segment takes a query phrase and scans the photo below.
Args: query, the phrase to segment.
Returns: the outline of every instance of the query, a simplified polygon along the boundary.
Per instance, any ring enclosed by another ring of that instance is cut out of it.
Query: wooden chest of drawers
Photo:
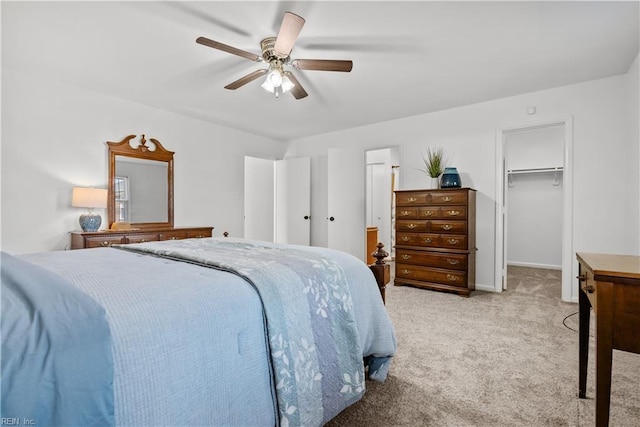
[[[150,228],[131,230],[84,232],[71,232],[71,249],[79,249],[101,247],[107,247],[116,244],[122,244],[141,243],[149,241],[156,241],[180,239],[190,238],[211,237],[212,233],[213,227],[187,227],[183,228]]]
[[[458,188],[454,189],[420,190],[396,190],[396,261],[394,286],[409,285],[428,289],[452,292],[468,297],[475,288],[475,209],[476,191],[469,188]]]

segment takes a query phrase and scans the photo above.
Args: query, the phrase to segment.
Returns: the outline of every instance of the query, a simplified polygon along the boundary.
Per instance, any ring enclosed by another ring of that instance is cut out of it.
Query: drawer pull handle
[[[448,239],[447,242],[452,245],[458,244],[460,240],[456,239],[451,238],[453,239]]]
[[[423,241],[425,243],[432,243],[432,239],[430,238],[424,238]]]
[[[402,239],[403,241],[407,242],[411,240],[411,237],[405,236],[403,236]]]
[[[105,241],[100,244],[101,247],[111,247],[111,243],[107,241]]]
[[[595,291],[595,287],[592,285],[585,285],[581,288],[588,293],[592,293]],[[582,274],[576,277],[579,281],[579,282],[583,283],[587,282],[587,279],[585,274]]]
[[[400,257],[404,260],[408,260],[412,258],[411,255],[404,254]]]
[[[418,199],[414,197],[409,197],[407,200],[407,202],[412,203],[416,202]]]
[[[442,198],[442,201],[445,202],[449,202],[453,199],[451,197],[447,196],[446,196]]]
[[[460,263],[460,261],[455,259],[449,259],[447,260],[450,265],[456,265]]]
[[[407,225],[407,228],[412,229],[416,228],[418,226],[412,223],[411,223]]]
[[[433,212],[431,211],[428,211],[424,212],[424,215],[428,217],[432,216],[433,214]]]
[[[455,282],[459,280],[460,279],[456,276],[449,274],[447,274],[446,277],[448,281]]]
[[[411,211],[405,210],[404,210],[400,212],[400,216],[407,216],[411,215]]]
[[[178,238],[174,236],[172,236],[171,235],[170,240],[175,240]]]
[[[453,210],[449,211],[446,213],[450,216],[456,216],[460,215],[460,211],[456,211]]]
[[[410,274],[411,272],[410,270],[404,269],[400,271],[402,272],[400,273],[405,274]]]
[[[447,231],[452,229],[455,228],[451,225],[449,224],[445,224],[441,226],[442,229]]]

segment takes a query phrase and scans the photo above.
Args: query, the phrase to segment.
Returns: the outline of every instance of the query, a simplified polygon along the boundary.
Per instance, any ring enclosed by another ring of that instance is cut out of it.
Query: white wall
[[[507,265],[513,265],[542,268],[562,269],[562,224],[563,202],[562,174],[558,174],[558,185],[554,185],[554,173],[538,173],[517,175],[513,177],[513,186],[507,189]]]
[[[221,235],[225,230],[236,236],[242,236],[244,155],[266,158],[282,158],[286,144],[97,93],[51,80],[38,74],[24,75],[2,68],[2,182],[1,249],[11,253],[21,253],[65,249],[69,243],[69,231],[79,230],[78,217],[83,210],[70,207],[71,190],[74,185],[107,188],[108,169],[106,141],[118,141],[130,134],[141,134],[158,139],[168,150],[174,151],[175,226],[215,226],[214,234]],[[102,210],[103,217],[106,224],[106,212]]]
[[[574,118],[574,186],[573,251],[605,252],[635,254],[639,253],[638,195],[640,190],[637,175],[638,164],[637,99],[634,115],[630,114],[631,94],[631,80],[638,78],[637,68],[624,75],[477,104],[293,141],[286,156],[309,156],[320,162],[329,147],[350,146],[366,150],[396,145],[400,146],[401,189],[422,188],[427,185],[425,176],[419,170],[425,146],[440,146],[445,148],[451,165],[457,167],[461,175],[463,186],[477,189],[477,286],[481,289],[493,289],[495,281],[494,273],[496,188],[495,137],[497,129],[529,122],[541,122]],[[622,185],[611,185],[610,174],[612,170],[629,179]],[[312,192],[322,184],[322,179],[312,175]],[[537,113],[534,117],[526,114],[526,106],[537,106]],[[312,216],[316,214],[316,202],[323,202],[312,198]],[[611,221],[611,212],[618,212],[616,221]],[[317,231],[312,228],[312,245]]]

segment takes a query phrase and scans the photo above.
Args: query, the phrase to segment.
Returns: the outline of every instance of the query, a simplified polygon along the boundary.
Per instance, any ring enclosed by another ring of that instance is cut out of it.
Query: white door
[[[503,238],[502,241],[502,261],[501,268],[502,286],[502,290],[506,290],[508,285],[507,264],[508,245],[507,224],[507,208],[508,210],[507,201],[507,188],[508,176],[506,162],[506,158],[503,157],[502,162],[502,178],[503,182],[502,191],[502,204],[501,209]],[[503,138],[503,149],[504,151],[505,142]]]
[[[328,149],[328,215],[326,219],[328,232],[328,247],[349,253],[366,262],[365,247],[366,232],[365,217],[365,156],[363,150],[343,149],[332,149]]]
[[[303,245],[310,245],[310,191],[311,187],[310,176],[310,157],[279,160],[275,162],[275,183],[276,214],[275,218],[276,224],[276,242]]]
[[[387,164],[369,164],[368,183],[369,187],[367,192],[368,216],[366,226],[378,227],[378,241],[383,243],[388,252],[391,245],[391,198],[392,194],[391,185],[391,178],[392,172],[391,167]]]
[[[253,240],[274,241],[274,160],[263,159],[245,156],[244,185],[244,238]]]

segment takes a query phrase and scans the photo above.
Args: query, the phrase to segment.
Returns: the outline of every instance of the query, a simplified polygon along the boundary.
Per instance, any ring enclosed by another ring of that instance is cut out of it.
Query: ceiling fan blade
[[[295,85],[291,90],[292,95],[297,99],[300,99],[305,97],[309,95],[308,94],[294,75],[289,71],[284,71],[284,75],[289,78],[290,81]]]
[[[237,80],[225,86],[225,90],[226,89],[234,90],[254,80],[267,73],[269,69],[261,69],[253,72],[244,76]]]
[[[242,28],[232,25],[220,19],[216,18],[213,14],[202,11],[196,6],[191,6],[184,2],[163,2],[164,5],[173,9],[201,20],[207,23],[223,28],[232,32],[244,36],[249,37],[252,35]]]
[[[305,22],[304,18],[290,12],[285,12],[280,29],[279,30],[273,50],[275,54],[284,58],[289,55],[298,36]]]
[[[350,72],[353,66],[353,62],[350,60],[331,60],[309,59],[296,59],[290,64],[297,69],[302,70],[314,70],[327,71]]]
[[[197,43],[216,49],[220,50],[236,55],[240,56],[253,61],[258,62],[261,60],[261,57],[257,55],[234,47],[203,37],[198,37],[196,40]]]

